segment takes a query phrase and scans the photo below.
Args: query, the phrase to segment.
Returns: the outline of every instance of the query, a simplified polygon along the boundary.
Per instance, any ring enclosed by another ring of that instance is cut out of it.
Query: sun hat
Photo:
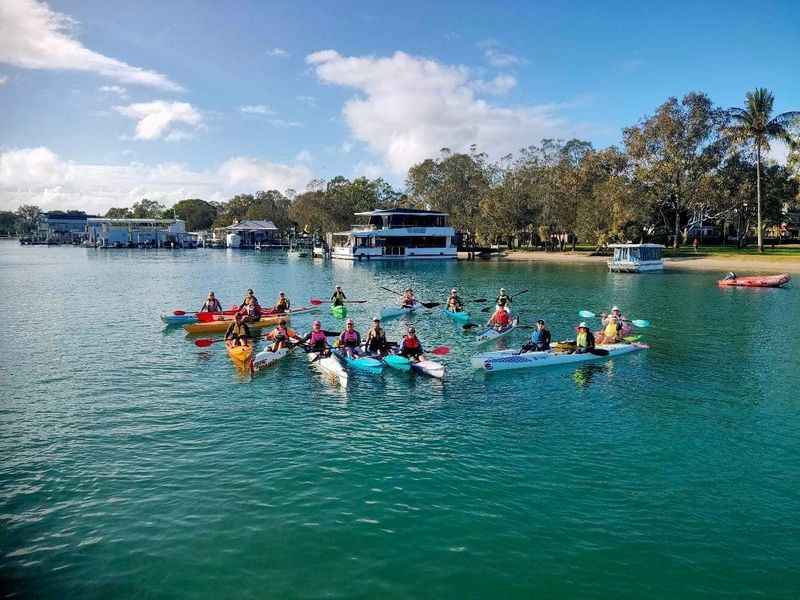
[[[372,320],[374,322],[380,322],[381,320],[379,316],[374,316]]]
[[[586,322],[581,322],[578,326],[578,328],[584,328],[588,329],[588,326]]]

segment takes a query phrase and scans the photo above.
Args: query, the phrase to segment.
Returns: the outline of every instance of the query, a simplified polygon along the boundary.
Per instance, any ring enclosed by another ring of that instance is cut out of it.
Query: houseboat
[[[663,270],[663,262],[662,257],[664,246],[660,244],[645,243],[645,244],[628,244],[610,244],[609,246],[613,251],[613,255],[608,264],[610,271],[615,272],[646,272]]]
[[[367,222],[362,225],[354,225],[350,231],[330,234],[328,240],[331,258],[336,259],[352,260],[455,259],[457,255],[457,245],[455,239],[455,230],[449,225],[447,213],[415,209],[381,209],[354,214]]]

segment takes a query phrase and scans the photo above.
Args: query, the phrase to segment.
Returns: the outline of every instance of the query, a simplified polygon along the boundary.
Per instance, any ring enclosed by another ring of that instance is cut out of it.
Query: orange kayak
[[[229,355],[234,362],[242,365],[246,364],[250,359],[254,348],[250,345],[247,346],[235,345],[230,341],[225,341],[227,349]]]
[[[787,273],[777,274],[779,275],[767,276],[759,276],[737,277],[718,281],[718,285],[723,287],[728,286],[757,287],[780,287],[787,283],[791,280],[791,276]]]

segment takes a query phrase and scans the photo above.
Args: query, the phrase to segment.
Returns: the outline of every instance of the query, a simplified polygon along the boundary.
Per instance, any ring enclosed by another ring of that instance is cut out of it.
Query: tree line
[[[724,235],[733,234],[741,246],[755,228],[759,249],[765,229],[781,224],[785,209],[798,207],[800,171],[800,111],[773,114],[774,96],[764,88],[747,93],[744,108],[720,108],[703,92],[692,92],[679,99],[672,97],[634,125],[624,128],[621,147],[596,148],[588,141],[547,139],[494,161],[474,146],[464,153],[447,149],[409,168],[403,193],[381,179],[337,177],[312,181],[304,192],[271,190],[237,195],[225,202],[211,202],[196,198],[182,200],[169,208],[146,198],[127,208],[110,208],[104,216],[144,218],[175,217],[185,220],[190,231],[222,227],[245,219],[273,221],[281,230],[319,234],[349,229],[354,213],[378,208],[413,207],[449,212],[453,226],[482,243],[518,246],[540,244],[554,234],[575,236],[583,243],[600,247],[614,240],[659,241],[680,245],[695,227],[712,224]],[[38,207],[23,206],[16,213],[0,213],[0,229],[28,227]],[[785,166],[764,159],[775,140],[787,144],[790,158]]]

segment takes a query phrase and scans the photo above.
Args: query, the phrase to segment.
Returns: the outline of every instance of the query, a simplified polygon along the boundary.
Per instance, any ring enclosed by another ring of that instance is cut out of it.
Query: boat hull
[[[608,350],[608,355],[601,356],[589,353],[579,354],[570,354],[553,350],[540,352],[532,352],[520,354],[518,350],[513,350],[485,353],[472,357],[471,362],[473,368],[483,370],[487,372],[494,372],[562,365],[605,359],[649,348],[646,344],[637,343],[625,344],[598,345],[597,349]]]
[[[760,276],[738,277],[735,279],[728,280],[724,279],[717,282],[720,287],[781,287],[791,280],[789,273],[782,273],[782,274],[771,276]]]

